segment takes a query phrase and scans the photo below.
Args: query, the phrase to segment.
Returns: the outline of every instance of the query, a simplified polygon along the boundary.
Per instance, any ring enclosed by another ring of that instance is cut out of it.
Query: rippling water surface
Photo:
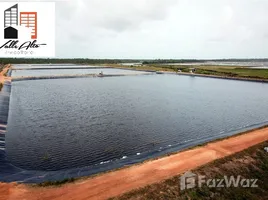
[[[15,165],[24,169],[45,170],[56,170],[95,165],[111,162],[117,159],[130,159],[138,155],[142,157],[147,152],[161,151],[162,148],[168,148],[178,144],[182,144],[206,137],[217,138],[220,134],[244,128],[253,124],[264,123],[268,121],[267,105],[268,93],[268,84],[227,80],[170,75],[154,75],[150,76],[117,77],[109,78],[87,78],[27,81],[13,82],[12,87],[8,125],[8,133],[6,137],[6,147],[8,159]]]

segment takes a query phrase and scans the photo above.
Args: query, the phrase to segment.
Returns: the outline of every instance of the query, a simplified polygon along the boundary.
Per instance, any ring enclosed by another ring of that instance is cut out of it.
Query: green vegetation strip
[[[196,73],[198,74],[215,75],[231,77],[253,78],[260,79],[268,79],[268,69],[263,69],[245,68],[234,68],[214,67],[208,68],[210,67],[198,67],[200,68],[196,68]]]
[[[151,185],[131,192],[119,197],[112,199],[115,200],[119,200],[138,199],[142,200],[161,199],[171,199],[182,200],[189,199],[193,200],[206,199],[220,199],[224,200],[239,199],[248,199],[255,200],[268,199],[268,153],[263,149],[268,146],[268,141],[250,148],[241,152],[222,159],[217,160],[209,164],[194,170],[193,173],[204,176],[208,179],[224,179],[224,175],[228,177],[232,176],[236,177],[240,175],[242,178],[249,179],[258,179],[257,188],[249,188],[237,187],[209,188],[207,185],[200,188],[195,188],[182,191],[180,189],[180,176],[177,176],[160,183]]]
[[[61,181],[49,181],[42,183],[34,185],[32,186],[43,187],[58,186],[64,185],[64,184],[76,182],[74,181],[77,179],[73,178],[67,178]]]
[[[178,70],[185,73],[189,73],[192,68],[196,68],[195,74],[208,75],[220,76],[225,77],[241,78],[256,79],[268,79],[268,69],[260,69],[244,67],[226,66],[209,66],[197,65],[193,66],[177,65],[151,65],[133,66],[111,65],[111,66],[119,68],[125,68],[137,70],[148,70],[161,71],[178,72]]]

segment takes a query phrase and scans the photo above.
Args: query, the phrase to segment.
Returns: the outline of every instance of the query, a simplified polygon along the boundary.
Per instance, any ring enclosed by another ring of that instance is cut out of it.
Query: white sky
[[[112,58],[151,58],[155,59],[162,58],[175,58],[179,59],[198,58],[202,59],[221,58],[259,58],[268,57],[268,0],[70,0],[56,3],[56,57]]]

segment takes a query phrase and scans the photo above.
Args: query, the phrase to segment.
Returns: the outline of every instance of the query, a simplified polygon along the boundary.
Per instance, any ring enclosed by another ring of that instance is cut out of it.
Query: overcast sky
[[[255,58],[268,57],[268,0],[151,0],[71,0],[56,3],[56,57],[63,57],[111,58],[152,58],[156,59],[173,58],[184,59],[193,58],[202,59],[219,58]]]

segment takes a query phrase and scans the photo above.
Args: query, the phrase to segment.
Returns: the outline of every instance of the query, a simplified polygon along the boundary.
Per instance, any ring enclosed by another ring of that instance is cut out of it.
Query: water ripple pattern
[[[268,84],[250,82],[170,75],[154,75],[152,76],[114,77],[101,79],[85,79],[81,78],[73,79],[25,81],[12,83],[7,134],[5,139],[6,147],[6,158],[14,167],[12,174],[0,177],[1,181],[41,182],[45,180],[57,180],[65,178],[85,176],[135,163],[219,138],[264,125],[268,123],[267,105],[268,93],[267,95]]]

